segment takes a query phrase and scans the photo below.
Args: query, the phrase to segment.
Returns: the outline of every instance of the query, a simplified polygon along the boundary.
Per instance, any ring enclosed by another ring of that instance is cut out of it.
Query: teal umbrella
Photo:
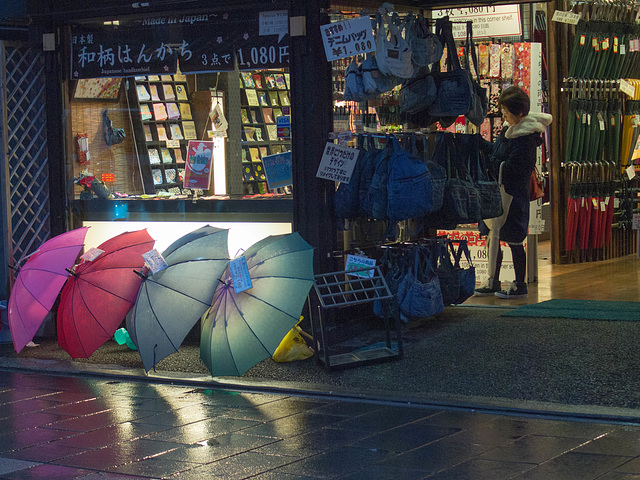
[[[239,376],[264,359],[270,357],[291,328],[298,322],[309,291],[314,283],[313,262],[313,248],[297,233],[267,237],[251,246],[240,258],[233,260],[223,274],[214,296],[211,308],[203,316],[201,338],[200,357],[213,376]],[[246,260],[246,268],[235,269],[235,265],[241,265]]]
[[[135,304],[126,321],[127,330],[138,350],[146,371],[152,369],[160,360],[177,351],[183,340],[210,306],[212,299],[220,278],[229,261],[227,241],[229,231],[207,225],[178,239],[161,254],[168,266],[155,274],[145,273]]]

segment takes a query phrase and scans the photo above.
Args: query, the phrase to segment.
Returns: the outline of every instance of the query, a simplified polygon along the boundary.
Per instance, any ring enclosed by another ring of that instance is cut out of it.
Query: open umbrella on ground
[[[267,237],[251,246],[243,255],[247,267],[244,278],[245,287],[249,286],[246,280],[249,276],[251,288],[238,292],[238,274],[233,265],[242,258],[234,260],[224,272],[214,296],[212,305],[203,318],[201,338],[200,356],[213,376],[239,376],[262,360],[271,356],[287,333],[298,321],[308,293],[314,282],[313,265],[313,248],[296,233]]]
[[[127,318],[127,329],[133,341],[137,347],[146,371],[151,369],[161,360],[177,350],[187,335],[211,304],[214,292],[221,276],[229,261],[227,241],[228,237],[228,230],[215,228],[207,225],[177,240],[164,251],[162,256],[167,264],[166,268],[154,274],[146,273],[133,308]]]
[[[53,305],[68,277],[68,269],[72,267],[84,245],[84,241],[88,227],[83,227],[62,234],[48,240],[41,245],[35,253],[31,254],[19,270],[9,298],[8,309],[8,321],[15,349],[19,353],[33,338],[41,324]]]
[[[61,291],[57,327],[59,345],[74,358],[87,358],[100,346],[111,339],[135,302],[142,280],[133,270],[142,268],[145,262],[142,255],[153,248],[154,239],[144,230],[123,233],[106,241],[96,248],[102,251],[95,259],[78,264]]]

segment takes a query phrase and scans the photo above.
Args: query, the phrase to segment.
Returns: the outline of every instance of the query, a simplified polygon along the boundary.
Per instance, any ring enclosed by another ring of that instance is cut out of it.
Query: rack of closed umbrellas
[[[177,351],[200,320],[200,357],[212,376],[239,376],[261,361],[274,355],[284,338],[290,338],[300,320],[303,307],[314,281],[313,248],[297,233],[269,236],[255,243],[231,260],[228,248],[228,230],[206,225],[177,239],[161,253],[154,248],[155,241],[145,229],[119,234],[83,252],[88,227],[82,227],[47,240],[35,251],[12,267],[15,277],[7,308],[8,326],[15,350],[19,353],[30,343],[50,313],[55,313],[58,343],[73,359],[88,358],[109,340],[115,339],[118,343],[138,352],[145,372],[149,372],[163,359]]]
[[[640,113],[640,30],[636,22],[638,6],[633,4],[591,1],[573,3],[573,11],[581,16],[575,27],[567,78],[563,81],[562,90],[567,113],[560,181],[558,209],[566,209],[559,226],[563,234],[564,259],[569,263],[599,260],[627,255],[635,250],[632,227],[633,214],[639,212],[637,195],[640,190],[636,173],[640,151],[638,140]]]

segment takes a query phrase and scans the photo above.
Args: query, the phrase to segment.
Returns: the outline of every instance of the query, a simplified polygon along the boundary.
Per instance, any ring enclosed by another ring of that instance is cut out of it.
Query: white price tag
[[[375,259],[371,259],[367,257],[363,256],[351,255],[347,255],[346,266],[346,271],[370,267],[375,267],[376,263]],[[365,270],[349,274],[349,275],[366,278],[372,277],[374,274],[374,270],[373,269],[369,270]]]
[[[574,25],[577,25],[580,19],[580,14],[575,13],[567,11],[556,10],[553,15],[552,21]]]
[[[92,247],[83,254],[80,258],[81,260],[88,261],[92,261],[94,260],[101,255],[104,251],[100,249],[93,247]]]
[[[619,90],[627,95],[631,97],[633,97],[635,93],[635,89],[633,85],[629,82],[623,79],[620,80]]]
[[[243,255],[229,262],[229,268],[232,279],[235,292],[238,293],[252,288],[252,283],[245,256]]]
[[[166,143],[166,147],[169,148],[180,148],[180,140],[167,140]]]
[[[629,179],[633,179],[636,175],[635,173],[635,169],[634,165],[629,165],[631,166],[627,167],[625,171]]]
[[[168,267],[168,265],[160,253],[155,248],[143,254],[142,256],[146,264],[154,275],[157,273]]]

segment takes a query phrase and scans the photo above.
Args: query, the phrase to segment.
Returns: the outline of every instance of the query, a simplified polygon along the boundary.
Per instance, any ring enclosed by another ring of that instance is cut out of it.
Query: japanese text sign
[[[224,14],[170,15],[148,17],[121,24],[116,28],[110,27],[103,28],[78,26],[72,29],[71,44],[71,79],[134,76],[154,74],[174,74],[179,60],[182,73],[192,73],[216,71],[234,71],[236,58],[240,69],[278,68],[289,66],[288,18],[285,11],[240,11]]]
[[[346,262],[346,271],[354,270],[371,267],[371,270],[364,270],[352,273],[347,274],[358,277],[367,278],[373,277],[374,273],[374,268],[376,264],[376,260],[364,256],[360,256],[348,254]]]
[[[371,19],[367,16],[363,16],[355,19],[324,25],[320,27],[326,55],[328,61],[330,61],[361,54],[368,52],[375,51],[376,47],[372,29]]]
[[[283,153],[266,156],[262,158],[266,178],[269,189],[284,187],[292,184],[292,165],[291,152],[285,152]]]
[[[465,21],[471,21],[473,24],[473,38],[483,38],[507,36],[520,36],[522,33],[519,4],[503,5],[480,6],[434,10],[433,15],[434,19],[449,16],[451,21],[455,22],[453,25],[453,35],[455,39],[465,39],[467,34]]]
[[[359,154],[359,150],[341,146],[328,142],[326,146],[317,172],[316,177],[346,183],[350,182],[354,167]]]

